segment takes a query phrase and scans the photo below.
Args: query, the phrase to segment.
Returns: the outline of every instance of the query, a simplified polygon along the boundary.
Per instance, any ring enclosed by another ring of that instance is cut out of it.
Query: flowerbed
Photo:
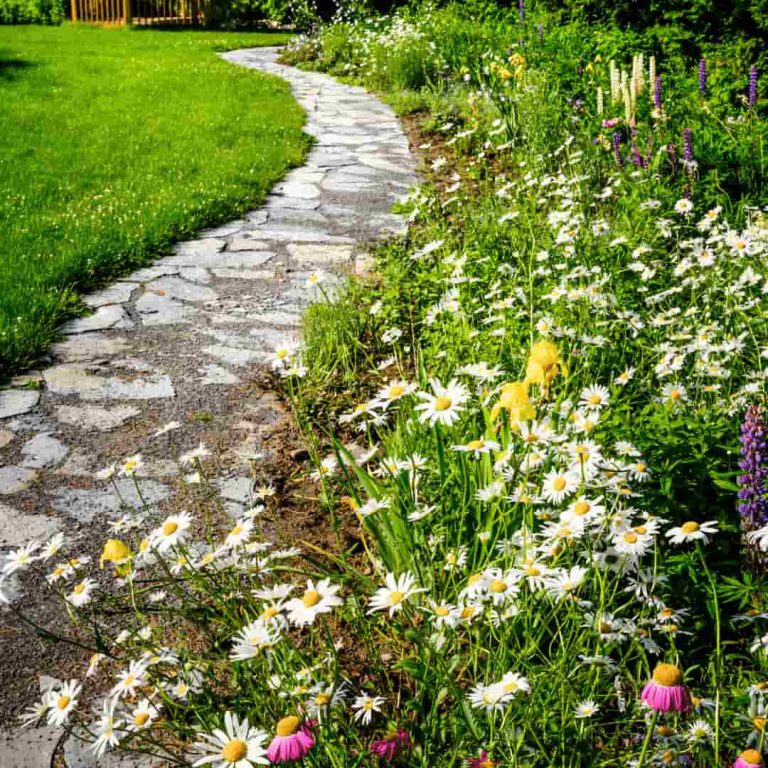
[[[376,273],[310,309],[303,341],[276,350],[271,362],[312,441],[318,496],[335,528],[359,525],[354,544],[329,553],[308,543],[286,549],[263,537],[261,504],[225,532],[205,510],[163,518],[155,509],[116,522],[101,558],[115,573],[85,576],[56,541],[14,552],[4,571],[36,570],[68,603],[74,619],[100,627],[91,672],[114,676],[96,717],[74,713],[81,682],[49,692],[28,719],[67,725],[87,723],[95,752],[120,747],[148,750],[174,763],[248,768],[258,764],[458,766],[762,765],[765,748],[768,664],[764,575],[768,536],[764,409],[768,224],[764,209],[763,120],[757,73],[743,72],[743,100],[713,86],[724,75],[705,61],[690,74],[640,54],[617,64],[598,55],[569,57],[590,47],[573,29],[494,21],[471,28],[456,8],[381,21],[340,23],[295,46],[289,56],[388,89],[400,106],[428,107],[422,148],[431,153],[431,181],[405,201],[412,224],[410,236],[380,249]],[[118,636],[98,612],[109,606],[135,618]],[[183,458],[205,486],[206,451]],[[136,460],[109,471],[135,476]]]

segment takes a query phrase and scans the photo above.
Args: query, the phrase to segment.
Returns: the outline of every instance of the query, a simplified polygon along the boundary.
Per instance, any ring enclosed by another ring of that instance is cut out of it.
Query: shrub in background
[[[56,0],[0,0],[0,24],[60,24],[65,16],[61,3]]]

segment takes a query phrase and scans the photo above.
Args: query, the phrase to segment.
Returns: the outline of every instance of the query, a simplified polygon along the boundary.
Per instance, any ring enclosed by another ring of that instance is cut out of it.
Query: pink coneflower
[[[370,752],[382,758],[388,763],[409,749],[411,745],[411,741],[408,732],[400,728],[399,730],[390,732],[384,737],[373,742],[370,746]]]
[[[302,760],[314,745],[314,739],[311,732],[309,723],[301,723],[298,717],[292,715],[283,718],[278,722],[275,735],[267,750],[267,757],[274,765]]]
[[[499,763],[492,761],[485,750],[482,750],[479,757],[467,759],[467,768],[497,768]]]
[[[681,712],[689,710],[691,706],[691,698],[689,690],[683,681],[682,671],[675,664],[658,663],[655,668],[651,679],[644,688],[640,698],[652,709],[658,712],[665,712],[674,711]]]
[[[764,764],[760,752],[754,749],[747,749],[740,754],[733,764],[733,768],[761,768]]]

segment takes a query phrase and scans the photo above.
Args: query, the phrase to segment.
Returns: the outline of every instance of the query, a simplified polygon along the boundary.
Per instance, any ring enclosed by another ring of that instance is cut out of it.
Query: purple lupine
[[[647,162],[640,152],[637,143],[637,128],[633,117],[630,127],[631,139],[631,152],[633,164],[637,167],[643,168],[647,168]]]
[[[519,12],[520,20],[523,21],[525,20],[525,4],[524,0],[519,0],[518,6],[519,8]]]
[[[751,109],[756,105],[758,94],[758,71],[756,66],[751,66],[749,73],[748,105]]]
[[[706,96],[707,84],[707,73],[706,60],[702,58],[699,62],[699,73],[698,80],[699,90],[702,96]]]
[[[686,128],[683,133],[684,145],[684,159],[686,163],[694,163],[693,138],[692,129]]]
[[[752,530],[768,525],[768,434],[761,407],[752,404],[747,410],[741,429],[741,458],[739,466],[743,473],[738,478],[740,489],[737,495],[741,502],[738,508],[745,530]]]
[[[620,148],[622,140],[622,135],[619,131],[613,133],[612,142],[615,160],[618,167],[621,168],[622,166],[622,160]]]
[[[654,107],[658,110],[662,110],[662,80],[661,76],[657,76],[655,80],[654,89]]]

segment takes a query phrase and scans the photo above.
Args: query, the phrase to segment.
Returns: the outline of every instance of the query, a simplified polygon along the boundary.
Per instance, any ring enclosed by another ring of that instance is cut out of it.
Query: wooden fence
[[[70,0],[71,14],[72,20],[89,23],[118,24],[146,26],[190,26],[202,23],[203,15],[199,0]]]

